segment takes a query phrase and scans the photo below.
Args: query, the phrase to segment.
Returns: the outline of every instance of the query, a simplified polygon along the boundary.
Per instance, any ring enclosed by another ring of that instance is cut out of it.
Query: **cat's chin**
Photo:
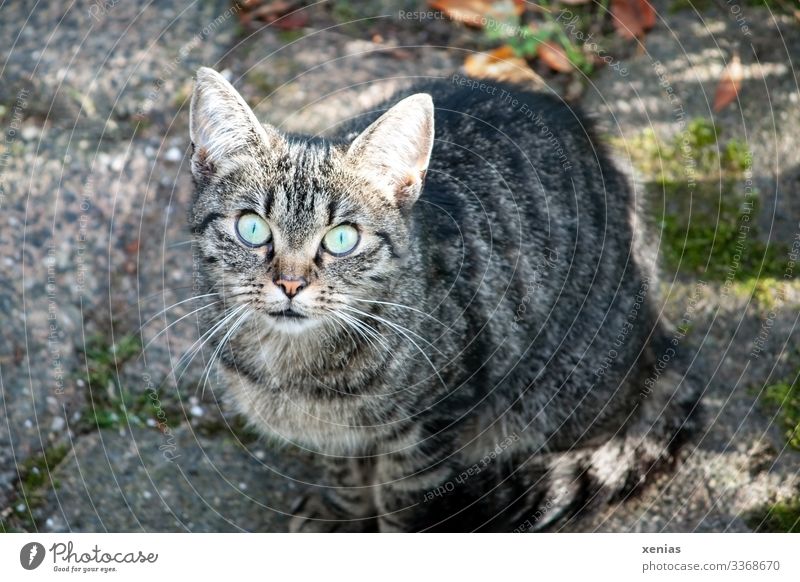
[[[293,334],[301,334],[317,327],[321,322],[318,318],[298,317],[271,316],[268,316],[268,323],[271,328],[282,333]]]

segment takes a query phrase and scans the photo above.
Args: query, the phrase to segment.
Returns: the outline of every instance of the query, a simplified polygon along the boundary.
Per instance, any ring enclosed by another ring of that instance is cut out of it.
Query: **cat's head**
[[[222,76],[208,68],[200,68],[191,103],[190,131],[193,148],[191,167],[197,189],[190,217],[208,283],[231,305],[246,305],[269,327],[291,333],[311,329],[325,321],[332,323],[357,315],[352,309],[366,310],[367,301],[381,300],[396,278],[403,276],[403,264],[409,247],[409,211],[419,196],[433,144],[433,108],[430,96],[418,93],[401,101],[348,143],[332,142],[318,138],[286,137],[273,127],[260,124],[241,96]]]

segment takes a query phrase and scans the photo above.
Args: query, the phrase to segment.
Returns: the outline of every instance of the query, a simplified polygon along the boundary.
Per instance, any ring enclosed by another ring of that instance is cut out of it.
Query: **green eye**
[[[271,231],[265,220],[256,214],[252,213],[247,213],[240,216],[236,224],[236,231],[241,241],[248,246],[253,247],[258,247],[267,243],[271,238]]]
[[[359,241],[359,233],[357,229],[350,225],[340,225],[330,230],[323,238],[323,247],[330,253],[336,256],[342,256],[347,254],[355,248]]]

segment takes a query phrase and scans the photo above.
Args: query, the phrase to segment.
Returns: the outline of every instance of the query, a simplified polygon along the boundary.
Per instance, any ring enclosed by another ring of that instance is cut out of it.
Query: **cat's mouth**
[[[269,315],[280,318],[288,318],[307,319],[306,316],[295,311],[290,308],[284,310],[276,312],[270,312]]]

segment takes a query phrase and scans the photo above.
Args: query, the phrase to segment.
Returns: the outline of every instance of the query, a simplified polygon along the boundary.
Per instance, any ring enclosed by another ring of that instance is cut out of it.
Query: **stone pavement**
[[[241,29],[236,8],[224,0],[186,4],[85,1],[43,7],[28,0],[3,5],[0,32],[7,41],[0,56],[0,121],[9,152],[0,163],[0,314],[0,523],[4,530],[75,531],[283,531],[294,500],[319,484],[312,458],[255,438],[219,401],[213,370],[204,376],[208,353],[202,353],[183,370],[180,359],[198,338],[195,268],[184,216],[192,193],[188,167],[188,102],[194,69],[211,65],[230,77],[261,118],[291,131],[322,132],[420,76],[448,76],[458,70],[476,33],[446,22],[418,23],[397,18],[398,5],[417,10],[416,2],[374,2],[367,8],[317,7],[303,35],[270,27],[255,31]],[[691,341],[707,387],[708,426],[673,474],[661,477],[636,498],[566,525],[565,529],[581,531],[748,531],[754,524],[751,514],[778,500],[797,498],[800,455],[788,447],[779,423],[759,401],[759,388],[795,372],[799,298],[794,288],[780,305],[759,358],[749,356],[766,314],[746,293],[721,293],[719,281],[698,287],[693,277],[666,271],[668,315],[677,320],[693,305]],[[631,73],[624,78],[611,69],[600,70],[587,83],[580,101],[610,136],[628,138],[651,126],[665,138],[676,131],[675,110],[664,94],[664,78],[679,97],[687,119],[712,116],[708,108],[725,58],[738,45],[746,72],[741,106],[735,104],[713,118],[728,136],[744,139],[752,151],[754,180],[764,199],[758,219],[763,240],[793,240],[800,220],[800,154],[798,86],[790,57],[800,55],[800,27],[788,17],[746,8],[754,37],[743,42],[735,21],[715,12],[672,12],[657,2],[663,21],[624,62]]]

